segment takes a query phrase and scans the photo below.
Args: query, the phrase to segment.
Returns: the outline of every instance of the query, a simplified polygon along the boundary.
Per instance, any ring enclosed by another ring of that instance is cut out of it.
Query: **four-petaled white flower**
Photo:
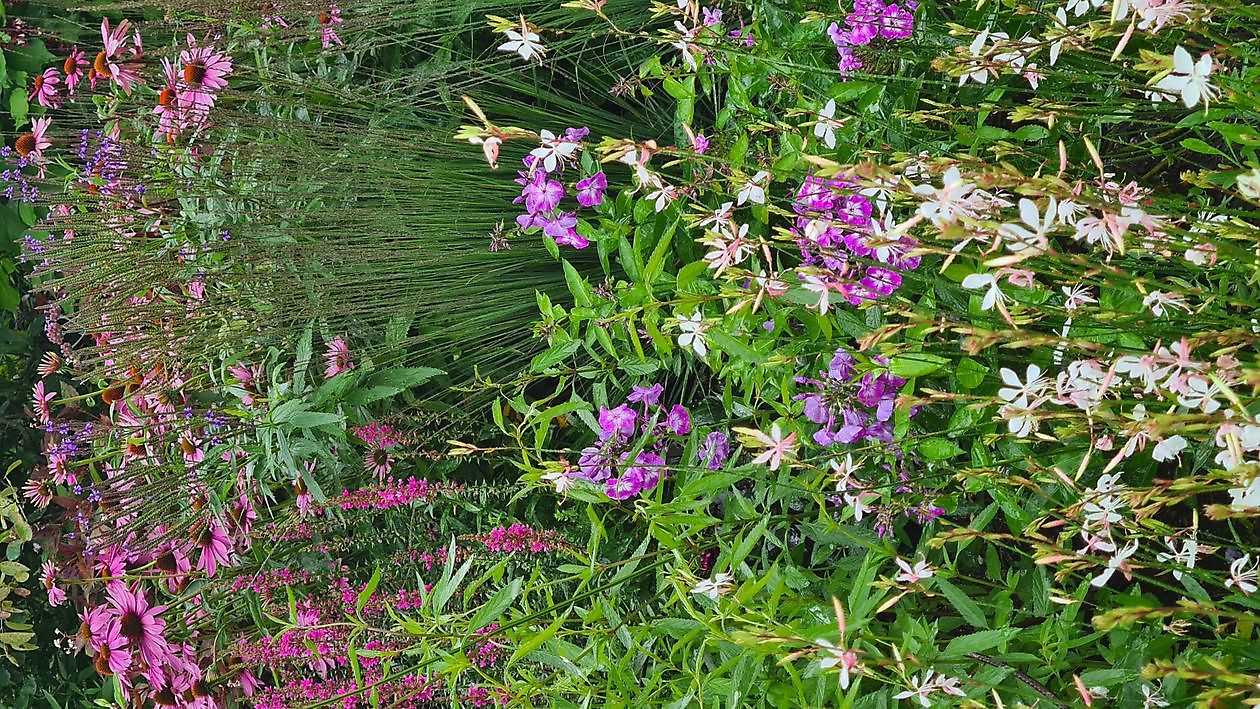
[[[804,289],[817,294],[819,299],[817,305],[820,314],[827,314],[830,304],[830,296],[831,288],[823,276],[809,274],[801,275]]]
[[[1172,73],[1160,80],[1154,87],[1160,91],[1178,93],[1187,108],[1194,108],[1201,100],[1206,107],[1209,101],[1215,97],[1219,90],[1210,84],[1208,79],[1212,71],[1213,61],[1209,53],[1204,53],[1196,62],[1185,48],[1178,46],[1174,50],[1173,61],[1174,69]]]
[[[1197,540],[1192,536],[1183,541],[1180,550],[1172,538],[1165,537],[1165,542],[1171,553],[1161,552],[1157,554],[1157,560],[1164,563],[1172,562],[1185,569],[1193,569],[1196,563],[1198,550]],[[1175,579],[1181,580],[1184,572],[1183,568],[1177,568],[1172,573]]]
[[[530,30],[524,17],[521,16],[519,30],[513,29],[503,31],[509,40],[498,47],[498,51],[517,53],[525,61],[536,59],[541,63],[546,50],[540,42],[540,36]]]
[[[690,589],[690,593],[698,595],[704,595],[715,601],[722,595],[730,591],[733,586],[733,574],[722,572],[717,574],[711,579],[701,580]]]
[[[912,565],[908,562],[900,558],[895,558],[895,563],[901,570],[895,578],[899,582],[905,584],[912,584],[933,576],[935,569],[922,556]]]
[[[1154,460],[1162,462],[1174,459],[1178,457],[1181,451],[1187,447],[1188,443],[1186,439],[1179,435],[1174,435],[1167,438],[1160,439],[1152,451],[1152,456]]]
[[[1143,300],[1143,306],[1149,308],[1156,317],[1162,317],[1166,312],[1172,308],[1182,309],[1186,312],[1190,312],[1191,308],[1185,301],[1183,295],[1172,293],[1167,293],[1157,290],[1155,290],[1146,295]]]
[[[751,202],[757,204],[765,204],[766,198],[764,183],[770,176],[769,173],[763,170],[758,172],[748,181],[743,186],[738,193],[736,203],[741,206],[746,202]]]
[[[814,128],[814,135],[830,149],[834,149],[836,145],[835,129],[842,127],[842,123],[834,119],[836,104],[835,99],[830,99],[818,113],[818,119]]]
[[[567,466],[563,469],[542,474],[541,479],[553,484],[557,493],[565,494],[575,484],[575,478]]]
[[[691,317],[678,317],[678,326],[680,330],[677,340],[680,346],[691,349],[697,356],[704,357],[707,353],[707,346],[703,332],[709,325],[703,321],[703,314],[697,310]]]
[[[1106,567],[1098,575],[1091,579],[1090,584],[1096,587],[1101,587],[1105,585],[1114,574],[1117,569],[1126,569],[1126,560],[1136,552],[1139,546],[1139,542],[1134,539],[1130,544],[1115,552],[1108,560]]]
[[[554,135],[551,131],[545,129],[540,131],[539,135],[542,145],[532,150],[530,155],[541,161],[544,168],[548,173],[554,171],[566,161],[570,160],[580,145],[574,142],[567,141]]]
[[[930,695],[937,693],[942,693],[954,696],[966,696],[959,686],[959,680],[943,675],[937,675],[934,670],[928,668],[921,679],[913,677],[910,681],[912,689],[893,695],[897,699],[904,699],[915,698],[921,706],[926,708],[932,706]]]
[[[972,208],[969,197],[976,186],[962,179],[960,169],[952,166],[947,169],[942,178],[942,187],[936,188],[929,184],[917,185],[912,188],[913,193],[927,198],[918,206],[918,213],[938,227],[955,222],[960,215],[970,215]]]
[[[1236,586],[1245,596],[1257,591],[1260,580],[1260,560],[1249,569],[1245,568],[1250,561],[1251,557],[1249,552],[1233,562],[1230,567],[1230,578],[1225,581],[1225,588]]]
[[[1026,198],[1020,199],[1019,210],[1022,224],[1009,223],[1003,224],[998,228],[998,234],[1002,237],[1007,248],[1014,253],[1019,253],[1029,249],[1032,254],[1042,251],[1048,246],[1047,235],[1057,222],[1058,210],[1057,198],[1051,197],[1043,215],[1038,213],[1036,202]]]
[[[1008,298],[1000,290],[997,277],[991,274],[983,273],[975,273],[963,278],[962,287],[974,290],[984,288],[988,289],[983,297],[981,309],[987,311],[1003,305]]]

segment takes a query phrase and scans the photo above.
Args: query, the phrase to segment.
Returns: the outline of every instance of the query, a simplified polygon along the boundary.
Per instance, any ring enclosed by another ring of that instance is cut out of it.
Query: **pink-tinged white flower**
[[[51,420],[51,413],[50,402],[56,396],[55,392],[47,391],[43,380],[39,380],[33,388],[32,393],[32,400],[36,414],[40,422],[47,423]]]
[[[1002,380],[1006,386],[998,389],[998,396],[1003,400],[1009,403],[1022,402],[1019,406],[1027,406],[1027,402],[1041,397],[1050,383],[1043,375],[1041,368],[1035,364],[1031,364],[1026,367],[1025,378],[1021,383],[1018,373],[1008,368],[1001,368],[1000,373]]]
[[[67,95],[73,95],[79,83],[85,75],[85,68],[90,66],[83,51],[75,47],[65,61],[63,65]]]
[[[722,595],[730,591],[733,587],[733,574],[723,572],[715,574],[712,579],[701,580],[690,589],[690,593],[697,595],[704,595],[715,601]]]
[[[654,203],[654,210],[659,213],[670,203],[676,200],[678,196],[676,188],[668,183],[664,183],[658,176],[652,175],[651,184],[656,188],[644,197]]]
[[[540,36],[532,31],[525,18],[521,15],[519,29],[503,30],[509,40],[498,47],[496,51],[515,53],[525,61],[537,60],[541,63],[547,50],[540,42]]]
[[[832,287],[826,276],[811,273],[809,274],[800,274],[799,278],[804,289],[817,295],[818,299],[815,304],[818,309],[820,314],[826,314],[830,307],[830,296],[832,291]]]
[[[212,520],[207,522],[194,539],[195,547],[201,551],[195,568],[205,571],[207,576],[214,577],[220,565],[227,565],[230,559],[231,541],[225,530],[216,522]]]
[[[716,231],[710,232],[714,237],[703,243],[713,249],[704,255],[704,260],[710,269],[714,269],[714,277],[718,276],[729,267],[740,264],[752,254],[753,246],[747,239],[749,225],[743,224],[736,229],[732,224],[731,231],[725,233]]]
[[[1056,198],[1051,197],[1043,214],[1039,214],[1036,203],[1026,198],[1020,200],[1019,209],[1022,224],[1006,223],[998,227],[998,232],[1008,250],[1014,253],[1022,253],[1026,251],[1030,254],[1041,253],[1049,247],[1047,234],[1057,224],[1058,207]]]
[[[839,666],[839,684],[842,690],[847,690],[851,682],[851,675],[855,670],[860,672],[857,652],[840,647],[825,639],[820,639],[814,642],[825,651],[819,660],[820,668],[825,671]]]
[[[1245,595],[1249,595],[1257,591],[1260,585],[1260,559],[1248,569],[1247,567],[1252,557],[1249,552],[1233,562],[1230,567],[1230,578],[1226,579],[1224,586],[1230,588],[1235,586]]]
[[[1198,410],[1208,414],[1214,413],[1221,408],[1221,403],[1215,398],[1222,391],[1219,385],[1213,380],[1205,376],[1197,374],[1186,376],[1184,388],[1178,394],[1178,403],[1188,408]]]
[[[917,185],[912,188],[913,193],[925,198],[918,208],[918,213],[938,227],[955,222],[959,216],[971,216],[974,207],[968,198],[976,186],[962,179],[960,170],[952,165],[942,176],[942,188],[936,188],[929,184]]]
[[[1142,687],[1143,701],[1143,709],[1149,709],[1160,708],[1169,706],[1169,702],[1165,699],[1161,693],[1151,685],[1145,683]]]
[[[986,289],[985,293],[982,299],[981,309],[986,311],[997,308],[1001,311],[1008,297],[1000,290],[998,277],[993,274],[985,273],[975,273],[966,276],[962,282],[962,287],[973,290]]]
[[[344,46],[343,42],[334,29],[334,25],[340,24],[344,22],[341,16],[341,9],[335,4],[330,4],[327,8],[317,13],[317,20],[321,28],[321,40],[322,46],[326,51],[333,45]]]
[[[348,345],[342,336],[338,336],[327,342],[327,350],[324,356],[326,365],[324,374],[325,378],[331,378],[341,373],[355,368]]]
[[[1072,12],[1074,16],[1079,17],[1091,10],[1100,8],[1105,5],[1107,0],[1068,0],[1067,9]]]
[[[1170,552],[1161,552],[1157,554],[1157,560],[1163,563],[1171,563],[1178,566],[1172,573],[1175,579],[1181,580],[1185,570],[1194,568],[1197,560],[1198,547],[1197,540],[1193,537],[1189,537],[1183,540],[1179,549],[1175,540],[1166,536],[1164,540]]]
[[[910,679],[911,689],[893,695],[897,699],[916,699],[920,706],[927,708],[933,706],[933,701],[929,698],[934,694],[941,693],[953,696],[966,696],[964,692],[959,688],[957,679],[948,677],[944,675],[936,675],[934,670],[928,668],[922,678],[914,678]]]
[[[1090,584],[1096,587],[1102,587],[1107,583],[1117,570],[1121,570],[1125,574],[1126,578],[1130,578],[1129,567],[1126,561],[1139,549],[1139,542],[1135,540],[1118,550],[1108,559],[1106,567],[1097,575],[1091,579]]]
[[[541,479],[553,485],[554,485],[556,493],[565,494],[575,485],[577,478],[572,474],[572,470],[567,464],[564,468],[546,473],[541,476]]]
[[[1173,72],[1156,83],[1154,88],[1162,92],[1169,92],[1178,94],[1187,108],[1194,108],[1201,100],[1205,107],[1220,91],[1208,82],[1213,66],[1213,61],[1209,53],[1204,53],[1196,62],[1191,56],[1188,51],[1181,46],[1177,46],[1174,51],[1173,60]]]
[[[690,316],[677,318],[680,333],[677,340],[680,347],[691,349],[699,357],[704,357],[707,353],[707,346],[704,333],[708,326],[704,321],[701,311],[697,311]]]
[[[1183,437],[1179,435],[1174,435],[1167,438],[1160,439],[1153,449],[1152,454],[1153,459],[1160,462],[1163,462],[1177,458],[1182,450],[1188,446],[1187,440]]]
[[[19,136],[14,143],[14,150],[22,157],[37,159],[42,157],[42,151],[52,145],[51,140],[46,136],[52,120],[50,117],[32,119],[31,132]]]
[[[702,54],[702,49],[693,43],[701,27],[688,28],[681,21],[675,21],[674,25],[679,33],[679,38],[669,44],[680,51],[684,69],[695,71],[699,67],[695,55]]]
[[[35,102],[46,108],[58,108],[61,103],[58,86],[61,80],[56,68],[49,67],[40,74],[34,75],[32,87],[28,97],[28,101]]]
[[[124,20],[111,30],[108,19],[102,19],[101,30],[103,49],[97,56],[92,67],[95,77],[107,79],[116,84],[129,96],[134,85],[144,83],[139,74],[140,64],[136,61],[141,53],[138,33],[128,36],[132,26],[129,21]]]
[[[875,506],[870,503],[880,498],[880,494],[866,487],[865,483],[857,479],[853,474],[855,466],[851,454],[847,454],[843,463],[833,459],[829,463],[837,480],[835,488],[847,505],[853,509],[855,521],[860,522],[865,514],[877,510]]]
[[[1162,317],[1165,313],[1174,308],[1183,310],[1188,313],[1192,309],[1185,301],[1184,296],[1174,293],[1168,293],[1156,290],[1146,295],[1143,300],[1143,306],[1149,308],[1156,317]]]
[[[126,640],[129,648],[139,653],[142,659],[151,666],[164,666],[169,653],[169,647],[165,636],[166,622],[159,616],[167,607],[163,605],[151,607],[140,585],[129,588],[121,581],[114,581],[108,584],[106,591],[111,623]]]
[[[58,606],[67,599],[67,593],[56,584],[56,570],[55,566],[51,560],[47,560],[42,564],[41,571],[41,580],[48,594],[49,604],[54,607]]]
[[[762,170],[757,172],[754,176],[744,183],[737,195],[736,204],[739,205],[749,202],[756,204],[765,204],[766,200],[765,186],[771,175],[766,171]]]
[[[899,557],[894,559],[896,564],[900,570],[894,579],[898,582],[907,585],[914,584],[924,579],[934,576],[934,569],[926,560],[923,556],[921,556],[913,565]]]
[[[748,446],[767,449],[752,460],[752,464],[767,464],[770,470],[777,471],[785,459],[795,458],[796,440],[798,434],[794,432],[784,437],[780,424],[776,422],[772,426],[769,434],[756,429],[742,428],[737,427],[734,430],[748,437]]]

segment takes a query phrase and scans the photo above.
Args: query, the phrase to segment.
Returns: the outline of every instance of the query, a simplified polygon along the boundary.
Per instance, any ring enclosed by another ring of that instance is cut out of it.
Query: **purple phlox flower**
[[[611,500],[625,500],[638,495],[642,487],[641,475],[634,469],[629,469],[619,477],[611,478],[606,481],[605,493]]]
[[[563,185],[558,181],[548,179],[546,173],[540,171],[535,173],[532,178],[524,187],[521,193],[527,211],[532,214],[550,212],[556,209],[563,198],[565,191]]]
[[[638,482],[639,492],[648,492],[655,488],[665,473],[666,465],[664,458],[656,453],[648,451],[641,451],[635,458],[633,464],[627,467],[623,473],[622,478],[630,477]],[[629,452],[622,456],[623,464],[629,458]]]
[[[589,128],[586,127],[566,128],[562,139],[566,142],[574,143],[581,142],[590,132]]]
[[[702,7],[703,22],[704,26],[711,27],[719,24],[722,20],[722,10],[719,8]]]
[[[880,24],[880,36],[887,40],[897,40],[909,38],[913,33],[913,26],[914,18],[912,12],[902,8],[895,4],[890,4],[884,8]]]
[[[708,138],[700,133],[696,133],[692,139],[693,147],[693,151],[697,154],[702,154],[706,153],[710,146],[710,142]]]
[[[593,207],[602,203],[604,191],[607,187],[607,179],[605,173],[600,171],[577,182],[575,186],[578,191],[576,197],[579,204],[584,207]]]
[[[833,379],[846,381],[850,379],[854,373],[856,360],[848,351],[841,347],[836,350],[828,365],[827,376]]]
[[[665,424],[676,435],[682,436],[688,434],[691,429],[691,422],[689,413],[687,409],[679,404],[675,404],[667,414]]]
[[[729,457],[730,451],[729,438],[726,433],[719,431],[713,431],[704,439],[697,452],[697,457],[702,462],[707,461],[707,467],[711,470],[719,470]]]
[[[612,476],[613,469],[612,461],[605,450],[598,446],[590,446],[582,450],[578,463],[579,471],[575,476],[583,478],[595,483],[602,483]]]
[[[664,389],[663,385],[655,382],[652,386],[646,387],[637,385],[633,386],[631,394],[627,397],[628,401],[634,403],[642,403],[645,408],[658,405],[659,401]]]
[[[598,419],[601,430],[601,439],[606,440],[615,437],[629,438],[634,435],[638,414],[627,405],[623,404],[612,409],[601,407]]]
[[[559,245],[568,246],[577,249],[583,249],[589,245],[589,241],[578,233],[576,229],[577,221],[576,215],[572,213],[561,213],[543,223],[544,233],[553,238]]]

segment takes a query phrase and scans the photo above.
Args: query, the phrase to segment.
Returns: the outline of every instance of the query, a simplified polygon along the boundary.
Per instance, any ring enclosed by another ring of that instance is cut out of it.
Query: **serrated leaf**
[[[960,589],[944,579],[938,577],[935,582],[936,587],[967,622],[973,626],[982,629],[988,629],[988,622],[980,606]]]

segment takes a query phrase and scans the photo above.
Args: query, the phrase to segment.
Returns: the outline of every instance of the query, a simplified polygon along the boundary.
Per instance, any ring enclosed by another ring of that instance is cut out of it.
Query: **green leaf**
[[[1226,154],[1202,140],[1195,138],[1186,138],[1179,142],[1181,146],[1198,153],[1216,155],[1223,157],[1228,157]]]
[[[960,455],[965,451],[948,439],[937,437],[933,437],[919,441],[918,450],[923,456],[929,460],[945,460]]]
[[[557,343],[544,352],[535,357],[531,363],[531,370],[535,372],[541,372],[569,358],[581,347],[581,342],[576,340],[566,342]]]
[[[906,378],[919,377],[936,371],[949,362],[947,358],[921,352],[899,355],[892,358],[889,367],[890,372],[899,377]]]
[[[936,588],[941,591],[950,603],[969,624],[980,629],[988,629],[988,622],[979,605],[960,589],[944,579],[937,577],[935,583]]]
[[[509,664],[525,658],[532,652],[548,640],[552,638],[563,625],[568,618],[562,615],[543,631],[535,633],[529,635],[527,640],[519,644],[513,654]]]
[[[969,357],[964,357],[959,363],[956,369],[955,374],[962,389],[967,390],[974,389],[982,384],[989,368],[976,360]]]
[[[339,414],[326,412],[304,411],[293,414],[285,421],[294,427],[307,429],[330,425],[337,424],[343,421],[343,417]]]
[[[762,364],[767,358],[723,331],[718,329],[710,329],[705,334],[714,345],[720,350],[752,364]]]
[[[360,613],[378,586],[380,582],[382,574],[382,570],[378,567],[367,584],[358,595],[356,601],[355,610],[356,614]]]
[[[507,585],[501,588],[480,607],[469,623],[472,630],[478,630],[486,626],[499,617],[505,609],[507,609],[520,593],[523,579],[519,577],[514,579]]]
[[[985,630],[958,637],[950,641],[943,653],[950,655],[963,655],[974,652],[980,652],[997,647],[1004,647],[1021,630],[1017,628],[999,628],[1001,629]]]
[[[578,273],[574,267],[566,260],[561,260],[566,283],[570,292],[573,296],[575,305],[583,307],[591,307],[592,303],[589,286]]]

